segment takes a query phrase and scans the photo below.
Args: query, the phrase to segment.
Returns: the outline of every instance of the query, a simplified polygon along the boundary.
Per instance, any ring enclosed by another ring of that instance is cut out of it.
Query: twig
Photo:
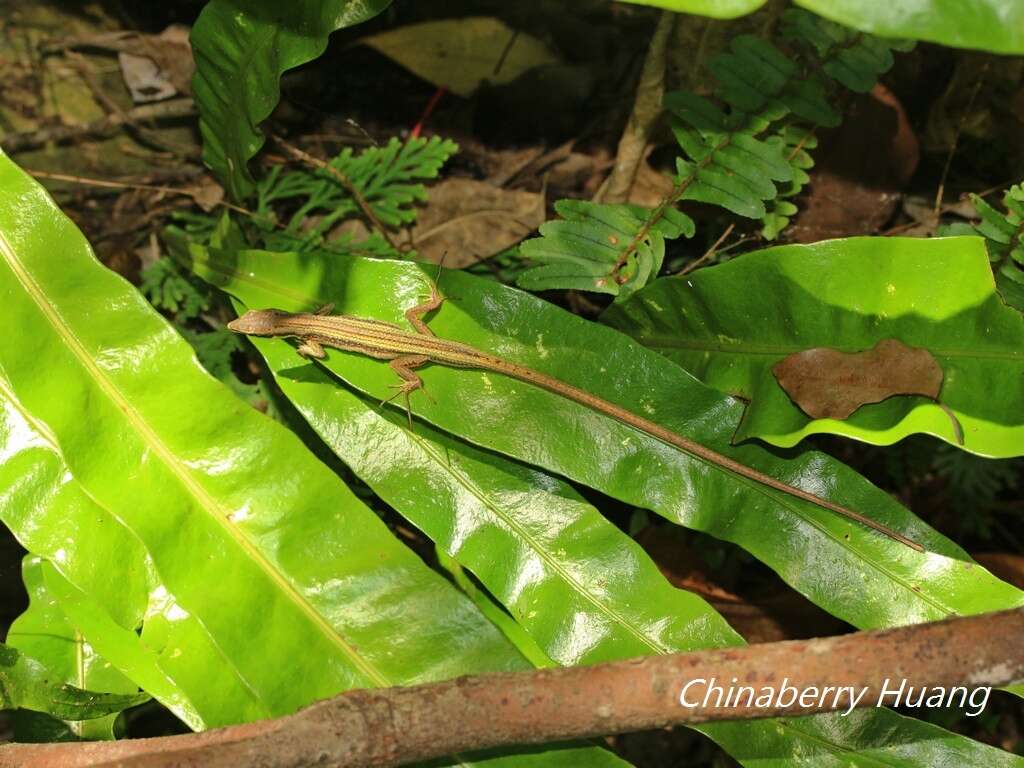
[[[57,143],[87,137],[104,137],[114,134],[127,123],[136,123],[143,120],[186,117],[194,116],[196,112],[192,98],[178,98],[152,104],[141,105],[125,112],[113,114],[84,125],[58,125],[48,126],[29,133],[14,134],[0,138],[0,146],[9,154],[38,147],[51,142]]]
[[[936,195],[933,214],[936,221],[941,213],[944,194],[944,189],[953,158],[962,132],[983,82],[984,77],[988,69],[988,62],[985,62],[979,74],[964,111],[957,125],[953,140],[945,161]]]
[[[28,173],[36,178],[60,181],[88,186],[113,189],[129,189],[154,191],[169,194],[189,196],[198,204],[201,193],[194,189],[173,187],[140,183],[118,182],[65,174],[54,173],[30,169],[23,169]],[[255,214],[247,209],[222,200],[215,204],[251,217]]]
[[[92,68],[85,57],[70,49],[65,51],[65,55],[73,64],[89,88],[94,98],[105,108],[108,113],[121,119],[123,125],[141,144],[150,146],[167,153],[174,157],[185,159],[198,159],[200,153],[184,148],[171,146],[161,139],[154,131],[139,124],[134,120],[127,117],[123,109],[117,103],[104,89],[96,79]]]
[[[497,60],[494,68],[492,72],[492,77],[496,77],[500,72],[511,50],[518,38],[520,33],[518,29],[515,29],[500,54]]]
[[[681,277],[695,270],[702,264],[714,256],[718,248],[731,233],[735,227],[735,223],[731,223],[726,229],[705,253],[700,257],[687,265],[677,273],[676,277]]]
[[[662,12],[652,37],[637,86],[633,109],[619,142],[613,171],[593,199],[598,202],[625,202],[634,184],[654,127],[663,110],[662,103],[667,42],[674,26],[676,14],[666,10]]]
[[[273,140],[294,158],[312,167],[324,170],[338,181],[341,185],[352,197],[363,214],[374,228],[378,230],[392,248],[400,253],[404,250],[393,238],[391,234],[377,216],[362,194],[344,173],[329,163],[306,152],[291,144],[278,135],[273,135]]]
[[[694,653],[650,657],[590,666],[477,676],[411,687],[352,691],[281,718],[195,734],[115,742],[29,744],[0,747],[0,768],[78,768],[114,764],[127,768],[199,765],[210,768],[246,765],[276,768],[310,765],[339,768],[396,766],[441,756],[517,744],[537,744],[687,723],[797,715],[852,708],[849,694],[816,697],[811,706],[774,700],[769,706],[730,706],[720,699],[705,706],[683,707],[679,698],[686,683],[688,705],[702,699],[712,679],[727,685],[733,679],[752,686],[804,690],[825,685],[867,691],[854,705],[877,706],[883,688],[894,689],[903,681],[914,689],[959,686],[972,689],[1004,685],[1024,679],[1024,607],[1003,612],[901,628],[806,641],[791,641]]]

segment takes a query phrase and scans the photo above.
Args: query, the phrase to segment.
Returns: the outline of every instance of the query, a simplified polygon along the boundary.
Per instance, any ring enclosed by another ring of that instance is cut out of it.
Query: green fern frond
[[[793,173],[782,152],[782,142],[773,137],[764,142],[755,137],[771,122],[771,116],[753,117],[739,111],[728,115],[706,98],[684,92],[666,93],[665,106],[673,115],[672,130],[687,159],[677,158],[678,199],[688,199],[717,205],[742,216],[757,218],[765,215],[764,201],[775,197],[777,189],[773,181],[790,181]]]
[[[527,289],[573,288],[613,294],[619,300],[638,290],[658,273],[664,253],[664,242],[676,231],[692,236],[692,221],[686,227],[670,226],[659,234],[658,223],[663,216],[680,216],[673,206],[683,199],[716,205],[742,217],[762,219],[764,237],[775,239],[797,211],[792,200],[810,180],[807,171],[814,165],[808,150],[816,146],[813,128],[837,126],[841,117],[828,100],[836,82],[859,93],[870,89],[893,62],[892,50],[906,50],[907,43],[884,40],[845,28],[796,8],[783,14],[783,37],[794,45],[794,55],[785,54],[770,42],[745,34],[733,39],[728,50],[711,58],[708,67],[718,84],[715,94],[720,104],[698,95],[680,91],[665,94],[664,105],[672,116],[672,130],[681,150],[673,191],[659,205],[642,216],[640,236],[629,234],[636,221],[613,229],[615,237],[627,236],[610,245],[605,240],[610,234],[605,218],[622,215],[623,206],[568,206],[564,200],[555,207],[566,220],[541,226],[540,237],[521,244],[520,253],[541,264],[520,274],[517,283]]]
[[[694,235],[694,223],[688,216],[670,207],[659,211],[628,204],[608,205],[578,200],[560,200],[555,205],[555,210],[563,218],[544,223],[540,229],[541,237],[524,242],[519,248],[522,254],[543,264],[520,273],[517,283],[528,290],[544,290],[550,288],[572,288],[624,297],[636,291],[661,269],[665,251],[665,240]]]
[[[824,19],[802,9],[790,8],[782,16],[782,36],[800,47],[809,48],[820,63],[821,71],[855,93],[866,93],[872,89],[880,76],[891,68],[894,62],[892,51],[910,51],[914,45],[913,41],[886,39],[876,37],[850,29]]]
[[[974,228],[975,232],[985,238],[996,279],[997,288],[1007,304],[1024,312],[1024,183],[1010,187],[1004,194],[1003,203],[1007,213],[1001,213],[978,195],[970,196],[981,220]]]
[[[190,274],[183,271],[177,263],[168,258],[164,257],[158,259],[141,271],[139,289],[154,307],[168,312],[175,316],[176,320],[182,323],[197,317],[209,307],[210,291],[204,283],[196,284]]]
[[[421,181],[436,178],[441,167],[458,148],[454,142],[433,137],[411,139],[404,143],[393,137],[385,146],[368,148],[357,155],[347,148],[328,163],[348,184],[326,169],[282,171],[280,167],[273,168],[257,185],[257,209],[254,221],[262,230],[263,246],[270,250],[308,250],[323,249],[347,253],[358,252],[362,255],[395,255],[394,251],[378,233],[356,244],[351,236],[329,241],[325,237],[337,224],[360,215],[361,209],[351,190],[362,197],[380,223],[387,227],[397,227],[414,222],[416,218],[415,204],[426,199],[426,189]],[[297,205],[282,228],[277,222],[275,207],[290,202]]]
[[[828,102],[826,90],[820,79],[810,78],[802,72],[798,64],[785,55],[769,42],[749,35],[741,35],[731,41],[729,51],[720,53],[711,58],[708,67],[719,85],[715,94],[736,111],[751,114],[762,112],[774,103],[808,122],[827,127],[838,125],[842,118]]]
[[[779,194],[772,200],[766,203],[767,212],[763,218],[762,235],[768,240],[774,240],[788,225],[792,217],[798,212],[798,207],[789,199],[796,197],[810,181],[809,171],[814,165],[814,160],[809,151],[817,147],[817,139],[812,130],[793,124],[782,127],[778,132],[783,144],[783,153],[792,170],[792,179],[779,187]]]
[[[934,466],[938,474],[948,480],[949,487],[954,489],[957,496],[979,506],[990,505],[1003,490],[1015,490],[1020,480],[1021,461],[1014,459],[995,460],[976,456],[948,446],[944,446],[935,453]]]

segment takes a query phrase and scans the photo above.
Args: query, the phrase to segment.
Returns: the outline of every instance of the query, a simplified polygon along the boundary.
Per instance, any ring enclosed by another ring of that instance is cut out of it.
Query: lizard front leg
[[[319,342],[311,338],[303,338],[297,349],[298,354],[305,358],[311,358],[321,360],[326,357],[326,353]]]
[[[435,281],[431,281],[427,278],[430,285],[431,291],[429,298],[425,301],[405,311],[405,317],[417,332],[423,335],[434,336],[434,334],[422,319],[424,315],[439,308],[446,299],[440,292]]]
[[[381,406],[401,395],[404,396],[407,415],[410,431],[413,427],[412,422],[410,402],[410,395],[413,391],[422,390],[426,394],[422,380],[413,370],[429,361],[429,357],[425,355],[402,355],[390,361],[389,366],[402,380],[402,384],[394,385],[397,389],[396,393],[391,397],[381,402]]]

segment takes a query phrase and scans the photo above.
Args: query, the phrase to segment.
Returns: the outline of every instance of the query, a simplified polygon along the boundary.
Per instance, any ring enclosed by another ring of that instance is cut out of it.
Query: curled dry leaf
[[[943,379],[943,371],[933,355],[926,349],[910,347],[896,339],[882,339],[870,350],[854,353],[848,353],[829,348],[814,348],[791,354],[772,367],[772,371],[780,385],[789,396],[811,418],[845,419],[863,404],[880,402],[894,395],[920,395],[937,400]]]

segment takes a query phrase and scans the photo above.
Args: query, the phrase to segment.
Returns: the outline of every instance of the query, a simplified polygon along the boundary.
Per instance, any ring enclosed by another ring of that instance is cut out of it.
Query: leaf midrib
[[[208,513],[250,559],[264,572],[283,595],[298,607],[314,627],[348,658],[356,669],[380,687],[387,687],[389,682],[382,672],[357,653],[353,647],[305,598],[238,528],[229,523],[228,513],[191,475],[127,398],[94,361],[83,344],[53,306],[45,299],[45,294],[21,261],[5,236],[0,231],[0,251],[17,279],[61,339],[100,389],[123,413],[136,432],[204,511]]]

